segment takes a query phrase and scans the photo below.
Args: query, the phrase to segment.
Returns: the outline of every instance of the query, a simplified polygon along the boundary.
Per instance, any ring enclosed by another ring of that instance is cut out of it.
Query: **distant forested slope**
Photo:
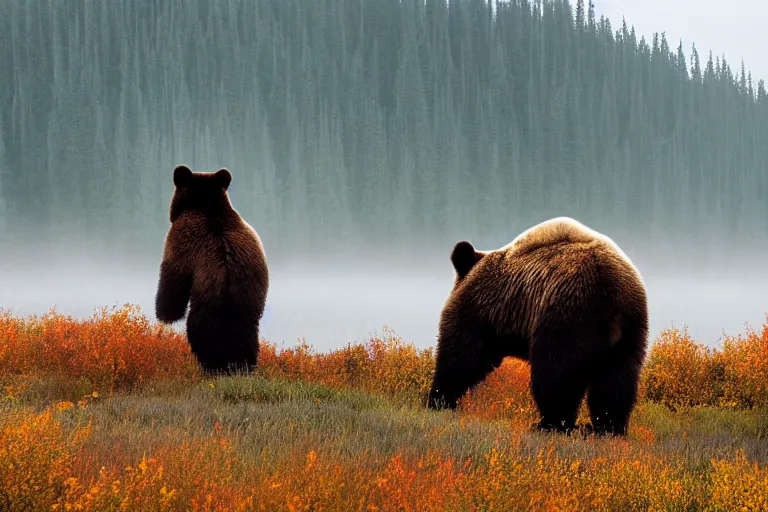
[[[671,44],[662,35],[643,41],[626,25],[616,27],[580,1],[574,6],[562,1],[406,0],[112,0],[108,2],[63,2],[55,0],[6,0],[0,10],[0,230],[23,224],[111,237],[123,242],[156,244],[166,228],[173,165],[184,162],[199,171],[228,166],[235,175],[232,192],[236,206],[276,248],[312,243],[429,240],[460,236],[496,242],[550,215],[572,215],[599,228],[631,233],[643,241],[684,236],[704,244],[720,236],[768,235],[768,95],[764,84],[727,60]]]

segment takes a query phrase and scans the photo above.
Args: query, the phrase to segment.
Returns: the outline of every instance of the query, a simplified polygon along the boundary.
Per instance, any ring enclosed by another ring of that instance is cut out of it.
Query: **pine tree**
[[[585,25],[584,0],[577,0],[576,9],[576,26],[579,31],[582,31]],[[591,8],[591,0],[590,3],[590,10]]]
[[[692,45],[691,65],[691,69],[690,73],[691,79],[694,83],[700,83],[702,79],[702,74],[700,65],[700,61],[699,56],[695,44]]]

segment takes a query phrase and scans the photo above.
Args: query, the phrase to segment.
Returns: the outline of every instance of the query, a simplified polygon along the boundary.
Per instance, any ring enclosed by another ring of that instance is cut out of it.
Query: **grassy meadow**
[[[768,326],[727,338],[715,351],[695,342],[685,331],[665,331],[653,342],[642,377],[642,397],[633,415],[627,439],[539,434],[529,428],[538,417],[530,397],[528,365],[510,359],[462,401],[457,411],[431,412],[424,408],[434,362],[432,349],[420,350],[387,331],[380,337],[321,354],[305,344],[285,349],[263,340],[257,375],[208,379],[200,374],[183,335],[149,321],[136,307],[97,311],[91,319],[80,321],[54,313],[26,319],[0,312],[0,510],[194,511],[255,510],[371,511],[488,510],[768,510]]]

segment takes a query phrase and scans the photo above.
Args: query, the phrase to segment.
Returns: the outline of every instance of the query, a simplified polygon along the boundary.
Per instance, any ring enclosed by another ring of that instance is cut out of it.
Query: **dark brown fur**
[[[457,272],[454,287],[443,309],[440,320],[435,372],[428,406],[454,408],[459,398],[500,364],[504,357],[513,356],[529,361],[531,368],[531,390],[541,416],[540,429],[573,430],[581,399],[587,394],[592,426],[599,433],[625,434],[630,413],[636,402],[639,372],[646,352],[648,331],[648,312],[645,286],[637,270],[627,257],[610,239],[569,218],[556,218],[534,226],[503,248],[493,251],[477,251],[466,241],[457,243],[450,258]]]
[[[188,303],[187,336],[192,350],[203,368],[211,372],[254,369],[257,363],[259,323],[263,313],[268,287],[268,271],[265,254],[259,237],[249,224],[243,220],[230,203],[227,191],[232,176],[226,168],[213,173],[192,173],[185,165],[174,169],[175,190],[170,207],[171,228],[166,236],[155,303],[156,316],[161,322],[172,323],[185,317]]]

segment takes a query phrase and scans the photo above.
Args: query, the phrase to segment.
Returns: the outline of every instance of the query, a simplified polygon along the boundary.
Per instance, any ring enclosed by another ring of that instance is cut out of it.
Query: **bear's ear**
[[[214,176],[216,180],[224,190],[227,190],[232,180],[232,176],[229,170],[225,168],[222,168],[215,173]]]
[[[450,259],[459,278],[462,278],[466,276],[474,266],[484,255],[484,253],[476,251],[470,242],[466,241],[460,241],[453,248]]]
[[[192,177],[192,172],[187,166],[183,165],[179,165],[174,169],[173,176],[173,180],[175,187],[180,188],[186,186],[190,181]]]

